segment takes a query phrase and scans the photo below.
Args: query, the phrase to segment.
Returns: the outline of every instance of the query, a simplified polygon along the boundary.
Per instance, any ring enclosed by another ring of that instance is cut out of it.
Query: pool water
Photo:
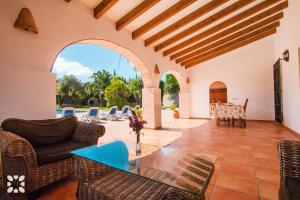
[[[56,115],[61,114],[62,114],[62,109],[56,109]],[[79,110],[75,110],[76,113],[83,113],[88,111]]]

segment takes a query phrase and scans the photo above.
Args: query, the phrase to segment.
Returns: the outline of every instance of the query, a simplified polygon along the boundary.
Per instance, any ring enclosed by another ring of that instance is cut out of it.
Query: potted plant
[[[173,117],[175,118],[179,118],[179,111],[175,109],[177,108],[176,103],[175,105],[174,103],[170,105],[170,109],[173,110]]]

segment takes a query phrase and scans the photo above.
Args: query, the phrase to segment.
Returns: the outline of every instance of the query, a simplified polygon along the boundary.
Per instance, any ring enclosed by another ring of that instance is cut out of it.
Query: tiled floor
[[[216,164],[216,169],[206,193],[206,198],[214,200],[219,199],[273,199],[277,199],[277,194],[279,186],[279,163],[276,148],[276,142],[282,139],[298,139],[279,124],[268,122],[249,122],[246,129],[223,127],[219,127],[215,126],[214,122],[211,121],[199,127],[186,131],[182,138],[171,145],[178,148],[185,147],[213,154],[217,154],[219,157]],[[188,142],[193,137],[193,143]],[[198,141],[199,145],[196,144]]]
[[[165,121],[164,126],[170,130],[175,129],[183,132],[183,136],[169,145],[169,147],[186,150],[213,154],[218,156],[215,167],[215,171],[205,195],[206,199],[215,200],[246,200],[265,199],[273,200],[277,199],[277,194],[279,186],[279,163],[276,150],[276,143],[282,139],[298,139],[282,126],[273,122],[258,122],[250,121],[245,129],[238,128],[222,127],[217,127],[214,121],[208,120],[173,120],[169,119]],[[76,181],[68,181],[56,185],[47,192],[43,194],[42,199],[75,199]]]

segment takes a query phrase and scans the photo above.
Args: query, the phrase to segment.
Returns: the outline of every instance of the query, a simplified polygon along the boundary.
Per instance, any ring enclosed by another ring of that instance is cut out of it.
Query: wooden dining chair
[[[249,99],[247,98],[245,101],[243,108],[244,108],[244,112],[246,112],[246,110]]]
[[[214,100],[212,100],[210,104],[210,114],[211,116],[214,115],[215,111],[215,107],[216,107]]]
[[[242,124],[240,125],[245,128],[246,128],[246,112],[249,99],[247,98],[245,101],[244,106],[243,104],[244,114],[241,119]]]
[[[218,105],[217,107],[216,116],[217,122],[217,126],[220,126],[221,122],[226,122],[227,125],[230,126],[231,119],[229,113],[229,109],[228,107],[223,105],[221,106]]]

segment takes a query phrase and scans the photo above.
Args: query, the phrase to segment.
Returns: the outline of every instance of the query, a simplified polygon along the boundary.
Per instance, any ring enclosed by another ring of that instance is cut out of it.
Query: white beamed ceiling
[[[132,22],[125,27],[128,31],[133,32],[134,31],[158,15],[176,3],[180,0],[162,0]],[[211,1],[212,0],[199,0],[189,6],[167,20],[154,28],[140,37],[143,41],[144,40],[167,27],[192,12]],[[119,0],[116,4],[105,13],[104,16],[116,22],[117,21],[136,6],[144,0]],[[217,12],[234,3],[239,0],[229,0],[228,2],[220,6],[212,11],[192,22],[154,43],[150,46],[154,46],[179,33],[189,27],[216,13]],[[225,17],[194,33],[187,37],[174,43],[167,48],[171,47],[183,41],[220,23],[231,17],[244,11],[257,4],[262,2],[264,0],[257,0],[252,3]],[[102,0],[80,0],[85,4],[92,9],[96,7]]]

